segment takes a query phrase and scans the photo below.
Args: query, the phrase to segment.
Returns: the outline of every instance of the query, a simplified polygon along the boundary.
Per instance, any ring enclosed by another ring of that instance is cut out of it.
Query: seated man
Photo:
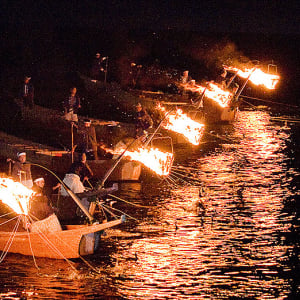
[[[81,182],[83,182],[83,183],[89,179],[93,176],[93,173],[86,160],[87,160],[86,154],[85,153],[81,153],[78,158],[78,159],[74,161],[71,165],[69,170],[68,173],[74,173],[77,168],[79,168],[79,174]]]
[[[58,200],[57,207],[58,205],[58,217],[60,221],[74,221],[77,217],[76,211],[77,211],[78,206],[75,202],[69,195],[69,194],[62,184],[60,191],[60,196]],[[80,166],[78,166],[72,170],[72,173],[67,173],[64,178],[63,182],[72,192],[76,194],[78,193],[82,193],[86,190],[83,184],[80,179],[80,170],[81,170]],[[85,206],[89,204],[87,203],[83,203]]]
[[[34,180],[34,184],[32,189],[36,192],[35,193],[34,195],[31,199],[29,205],[30,205],[29,210],[29,214],[32,218],[33,216],[34,221],[44,219],[51,215],[54,211],[50,204],[49,198],[46,195],[44,190],[45,182],[44,178],[41,177]]]

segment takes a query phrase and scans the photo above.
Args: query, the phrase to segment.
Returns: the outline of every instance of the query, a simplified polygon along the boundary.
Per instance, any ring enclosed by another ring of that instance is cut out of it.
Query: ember
[[[169,130],[182,134],[187,138],[189,142],[195,145],[199,145],[201,139],[204,131],[204,125],[197,122],[188,117],[181,109],[177,109],[175,113],[165,113],[165,122],[161,125],[168,130]],[[156,107],[164,112],[166,112],[165,108],[161,106]]]
[[[278,82],[280,77],[278,75],[270,74],[263,72],[261,69],[257,68],[251,68],[253,69],[246,68],[242,70],[238,68],[232,67],[225,66],[227,67],[223,67],[227,70],[230,70],[238,73],[237,74],[237,75],[243,78],[248,78],[249,76],[249,79],[253,84],[258,85],[262,85],[269,89],[275,89],[275,87]]]
[[[12,179],[6,178],[0,178],[0,200],[14,210],[15,212],[19,214],[23,214],[27,215],[28,213],[28,205],[30,198],[33,194],[34,192],[30,189],[29,189],[22,184],[18,182],[13,181]]]

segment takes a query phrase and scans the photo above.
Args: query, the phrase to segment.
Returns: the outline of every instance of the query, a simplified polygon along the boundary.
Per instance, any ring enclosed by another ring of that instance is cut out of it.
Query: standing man
[[[84,122],[84,125],[78,128],[78,136],[79,140],[78,147],[79,151],[80,151],[87,154],[92,153],[93,158],[98,161],[98,154],[97,152],[98,146],[95,128],[92,124],[91,126],[91,120],[86,119]]]
[[[7,161],[13,163],[12,171],[12,175],[13,179],[20,182],[24,185],[29,188],[32,188],[33,184],[31,173],[31,164],[26,162],[26,153],[24,152],[19,152],[17,155],[18,160],[16,161],[11,160],[13,159],[8,158]]]
[[[91,77],[96,80],[100,80],[104,78],[103,77],[102,74],[107,72],[106,68],[104,65],[104,61],[108,58],[106,57],[101,57],[101,55],[100,53],[96,53],[96,55],[92,65],[91,72]]]
[[[25,76],[23,84],[21,89],[20,96],[23,102],[23,103],[26,107],[33,108],[34,102],[34,88],[32,84],[30,83],[31,77]]]
[[[142,137],[146,137],[148,134],[147,130],[153,126],[153,121],[149,114],[143,108],[141,104],[139,102],[136,106],[135,125],[136,135],[135,137],[137,138]]]
[[[81,108],[80,99],[78,95],[77,94],[76,95],[77,91],[76,87],[72,87],[70,90],[70,92],[69,96],[65,99],[63,103],[64,113],[64,118],[68,121],[78,122],[78,118],[77,113],[79,108]]]

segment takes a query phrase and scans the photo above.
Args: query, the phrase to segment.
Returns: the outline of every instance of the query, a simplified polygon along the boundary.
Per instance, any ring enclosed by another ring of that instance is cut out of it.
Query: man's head
[[[32,77],[26,76],[24,77],[24,81],[27,85],[28,84],[31,78]]]
[[[26,153],[24,152],[20,152],[17,154],[18,160],[22,163],[24,163],[26,160]]]
[[[95,57],[96,55],[96,58],[100,58],[101,54],[100,56],[100,53],[96,53]]]
[[[84,126],[86,127],[90,127],[91,125],[91,120],[87,119],[85,119],[84,122]]]
[[[77,88],[76,87],[72,87],[71,89],[70,87],[70,94],[73,96],[75,96],[76,92],[77,92]]]
[[[36,179],[35,178],[34,182],[36,185],[42,188],[44,187],[45,183],[45,182],[44,178],[41,177]]]
[[[227,71],[225,70],[223,70],[222,74],[221,72],[221,77],[226,78],[227,74]]]
[[[84,153],[82,153],[80,157],[80,162],[85,163],[87,159],[86,154]]]
[[[142,105],[139,103],[137,103],[135,107],[137,112],[140,112],[142,109]]]

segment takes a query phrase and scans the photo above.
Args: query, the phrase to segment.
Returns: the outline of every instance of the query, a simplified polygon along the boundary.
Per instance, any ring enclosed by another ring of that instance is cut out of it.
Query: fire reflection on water
[[[182,155],[184,160],[189,156],[186,166],[198,171],[202,181],[203,193],[199,193],[199,186],[190,185],[168,188],[153,182],[148,182],[120,185],[119,196],[140,206],[132,207],[123,203],[121,208],[140,220],[140,223],[127,225],[127,231],[133,235],[109,239],[106,245],[113,245],[91,261],[100,269],[100,275],[91,276],[87,270],[79,280],[62,275],[36,280],[35,286],[40,287],[39,294],[45,293],[47,283],[51,288],[52,299],[57,299],[69,293],[91,298],[96,295],[117,296],[127,299],[226,299],[231,298],[266,299],[282,299],[291,294],[293,277],[293,264],[288,262],[294,245],[288,239],[295,214],[286,208],[285,203],[296,197],[297,190],[293,184],[292,179],[299,175],[299,171],[291,164],[286,145],[291,133],[270,121],[269,114],[264,112],[241,112],[238,120],[234,125],[224,129],[232,143],[220,145],[202,153],[201,146],[192,153]],[[48,272],[57,267],[58,263],[52,262]],[[5,279],[0,272],[1,280]],[[142,205],[151,207],[145,209]],[[63,267],[58,267],[63,272]]]
[[[289,232],[293,216],[284,212],[284,200],[294,195],[289,184],[289,176],[284,151],[289,134],[270,122],[269,113],[257,112],[243,112],[234,127],[231,137],[235,144],[227,145],[210,154],[195,161],[192,166],[200,169],[205,175],[205,195],[199,199],[199,189],[191,186],[174,189],[161,206],[161,212],[156,215],[158,223],[164,228],[155,235],[150,234],[141,239],[136,240],[129,248],[119,254],[137,253],[138,260],[130,264],[125,273],[134,276],[134,283],[130,280],[123,280],[119,283],[124,296],[137,299],[153,299],[153,295],[157,295],[157,299],[165,297],[179,297],[187,299],[241,297],[265,297],[276,299],[286,296],[289,292],[289,283],[283,274],[290,272],[290,267],[283,263],[291,246],[286,245],[284,235]],[[205,210],[199,210],[199,200],[205,204]]]

